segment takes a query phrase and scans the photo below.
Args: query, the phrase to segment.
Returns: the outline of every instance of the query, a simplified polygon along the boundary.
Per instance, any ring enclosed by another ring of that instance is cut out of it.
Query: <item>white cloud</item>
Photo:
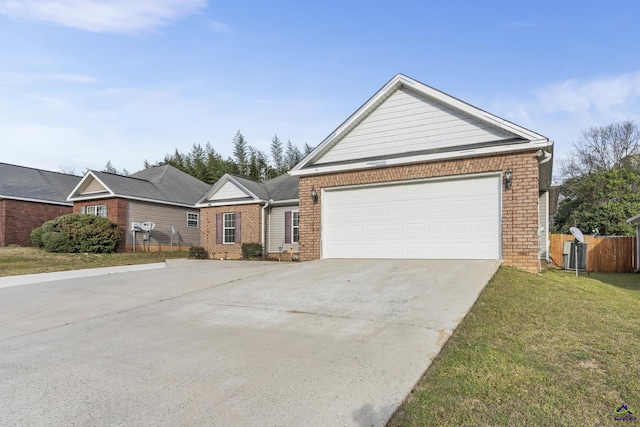
[[[551,84],[525,93],[515,94],[494,99],[490,110],[505,118],[546,136],[555,142],[555,155],[557,160],[568,156],[573,148],[572,144],[579,139],[582,131],[594,126],[601,126],[629,119],[640,121],[640,72],[632,72],[615,76],[590,80],[579,80],[575,79]]]
[[[202,9],[206,7],[206,0],[54,0],[0,0],[0,14],[17,18],[48,22],[76,29],[100,33],[131,33],[147,32],[168,24],[173,21],[198,13]]]
[[[590,111],[597,111],[607,114],[616,114],[639,100],[640,94],[640,72],[635,72],[614,77],[598,79],[584,82],[577,80],[572,80],[540,89],[535,93],[539,106],[548,112],[561,111],[571,113],[584,113]]]
[[[100,81],[96,77],[80,74],[58,73],[22,73],[4,72],[0,74],[0,84],[8,85],[13,84],[24,84],[39,81],[58,81],[72,83],[96,83]]]
[[[216,32],[223,34],[229,34],[233,32],[233,31],[230,26],[224,23],[217,21],[209,21],[209,26]]]

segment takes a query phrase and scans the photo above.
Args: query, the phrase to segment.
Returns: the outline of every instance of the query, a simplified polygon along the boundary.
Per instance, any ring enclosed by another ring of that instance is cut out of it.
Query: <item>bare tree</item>
[[[638,164],[637,159],[640,155],[640,129],[635,121],[628,120],[621,122],[599,127],[593,127],[582,131],[581,139],[573,144],[574,148],[569,157],[560,163],[561,172],[565,178],[579,177],[589,173],[626,168],[633,168]]]
[[[71,166],[60,166],[59,168],[61,173],[72,175],[74,175],[76,174],[75,169],[75,167]]]

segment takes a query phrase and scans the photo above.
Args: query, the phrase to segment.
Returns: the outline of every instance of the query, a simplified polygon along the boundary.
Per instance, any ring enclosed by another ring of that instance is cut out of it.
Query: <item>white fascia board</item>
[[[253,200],[234,202],[215,202],[197,203],[194,207],[201,208],[213,207],[230,206],[234,206],[261,203],[266,203],[268,202],[263,200],[257,199],[259,200]]]
[[[286,200],[281,200],[270,202],[271,207],[272,206],[289,205],[299,205],[299,199],[290,199]]]
[[[250,197],[256,202],[261,200],[259,198],[236,180],[229,173],[225,173],[213,186],[195,205],[209,206],[209,199],[221,188],[228,182],[230,182],[243,192],[249,197]]]
[[[76,200],[79,196],[73,196],[81,187],[86,180],[91,176],[101,184],[107,191],[111,196],[115,196],[115,193],[91,171],[88,171],[72,191],[67,198],[67,201],[72,201]]]
[[[172,206],[190,208],[195,209],[196,205],[173,202],[161,200],[150,199],[126,195],[112,193],[108,196],[103,194],[94,196],[89,195],[85,196],[81,196],[68,199],[73,202],[89,201],[98,200],[109,198],[119,198],[129,200],[133,200],[157,204],[168,205]]]
[[[531,150],[545,148],[554,144],[546,139],[527,143],[515,144],[496,147],[488,147],[442,153],[419,155],[415,156],[395,158],[344,164],[312,167],[302,170],[293,170],[289,172],[293,176],[302,176],[331,173],[356,170],[370,169],[380,167],[386,167],[417,163],[438,161],[489,155]]]
[[[73,204],[69,203],[54,201],[39,199],[26,198],[13,196],[9,196],[0,194],[0,199],[3,199],[21,201],[39,203],[58,205],[65,206],[73,206]]]
[[[452,96],[417,81],[402,74],[397,74],[364,104],[337,128],[297,165],[291,170],[295,172],[302,169],[312,160],[322,153],[325,149],[329,149],[333,142],[342,138],[343,134],[351,129],[352,125],[361,120],[362,116],[391,94],[395,90],[402,85],[409,87],[418,92],[439,102],[452,107],[490,125],[503,129],[511,133],[533,142],[541,140],[549,140],[544,136],[536,133],[485,111]],[[293,176],[298,175],[292,172]]]
[[[233,184],[237,186],[241,191],[245,192],[248,196],[253,198],[255,202],[256,201],[260,201],[261,199],[241,184],[236,180],[235,180],[233,176],[229,176],[228,179],[233,182]]]
[[[631,223],[638,223],[639,226],[640,224],[640,215],[637,215],[633,217],[626,220],[626,222]]]

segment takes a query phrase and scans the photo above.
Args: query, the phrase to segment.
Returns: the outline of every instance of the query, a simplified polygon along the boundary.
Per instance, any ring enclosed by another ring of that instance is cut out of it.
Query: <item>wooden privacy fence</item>
[[[636,240],[635,236],[601,236],[595,237],[589,236],[585,236],[585,241],[587,244],[587,267],[588,271],[599,272],[606,272],[629,273],[633,272],[637,269],[636,260]],[[574,241],[573,235],[555,234],[550,234],[550,254],[552,258],[557,264],[562,265],[563,244],[567,241]]]

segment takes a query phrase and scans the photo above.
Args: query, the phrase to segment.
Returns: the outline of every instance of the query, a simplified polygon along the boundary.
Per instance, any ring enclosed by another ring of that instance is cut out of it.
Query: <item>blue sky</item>
[[[324,2],[175,0],[0,0],[0,161],[51,170],[70,169],[102,169],[109,159],[115,167],[133,172],[142,168],[145,159],[154,163],[175,150],[189,151],[193,144],[210,142],[224,157],[231,156],[233,135],[240,129],[250,144],[267,152],[273,134],[300,146],[319,143],[395,74],[402,73],[499,116],[549,137],[556,143],[556,160],[565,156],[582,129],[628,119],[640,121],[640,32],[637,28],[640,2],[545,1],[529,2],[486,1],[482,2],[372,1],[328,0]]]

